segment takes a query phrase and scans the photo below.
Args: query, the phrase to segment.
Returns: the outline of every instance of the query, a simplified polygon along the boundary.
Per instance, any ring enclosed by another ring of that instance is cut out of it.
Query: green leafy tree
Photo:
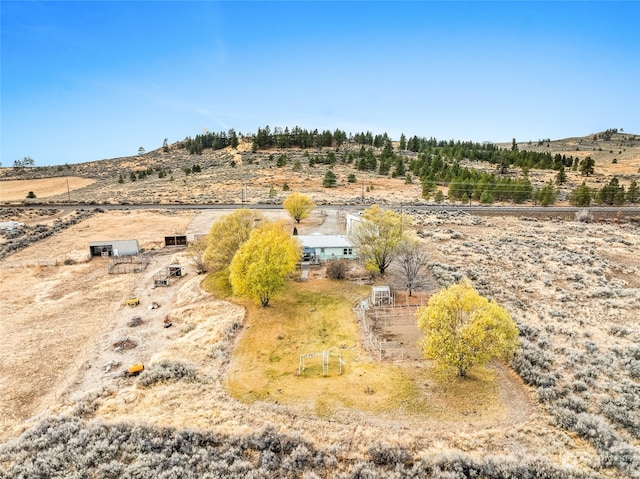
[[[556,200],[557,193],[553,186],[551,182],[549,182],[540,190],[538,198],[541,206],[548,206],[554,204]]]
[[[483,189],[480,195],[479,200],[480,204],[483,204],[488,205],[493,203],[494,201],[494,196],[491,190],[487,189]]]
[[[406,150],[407,148],[407,143],[406,136],[403,134],[401,134],[399,144],[399,149],[402,150]]]
[[[376,271],[383,275],[399,251],[399,246],[405,237],[405,232],[411,224],[411,217],[388,210],[384,210],[377,205],[373,205],[362,213],[363,220],[356,227],[351,236],[352,242],[358,247],[359,255],[364,259],[366,268],[371,271]]]
[[[583,181],[582,185],[573,190],[570,196],[569,201],[573,206],[588,207],[591,203],[592,197],[591,190],[586,185]]]
[[[595,161],[589,156],[588,156],[582,160],[579,165],[579,169],[580,173],[584,176],[588,176],[594,173]]]
[[[142,147],[139,147],[138,151],[138,155],[142,155],[146,152],[145,151],[144,147],[140,146]]]
[[[231,213],[223,216],[216,220],[212,225],[207,237],[207,246],[204,253],[204,261],[206,262],[208,271],[216,272],[229,266],[239,247],[248,240],[251,232],[259,222],[263,221],[263,215],[258,211],[246,209],[238,209]]]
[[[426,334],[421,344],[425,357],[435,361],[437,371],[444,374],[455,373],[464,378],[473,366],[486,364],[491,358],[498,357],[507,360],[516,352],[518,341],[518,330],[508,311],[494,302],[482,297],[469,283],[459,283],[437,293],[430,298],[427,306],[419,309],[416,314],[419,328]]]
[[[282,223],[269,223],[251,232],[249,239],[241,245],[234,257],[229,268],[230,273],[229,278],[235,295],[250,298],[254,300],[263,307],[267,306],[274,295],[285,287],[288,277],[294,270],[302,252],[301,245],[296,238],[291,236]]]
[[[310,196],[298,192],[294,192],[285,199],[283,203],[284,208],[294,220],[298,223],[309,216],[311,212],[316,206]]]
[[[638,186],[636,181],[634,180],[629,186],[626,196],[626,200],[628,203],[635,204],[639,202],[640,202],[640,190]]]
[[[327,188],[331,188],[336,186],[337,178],[335,174],[332,170],[327,170],[327,171],[323,179],[323,187]]]
[[[165,138],[163,141],[163,143],[162,148],[164,152],[169,152],[168,138]]]
[[[556,176],[556,183],[559,185],[563,184],[567,181],[567,177],[564,166],[561,166]]]
[[[239,140],[236,133],[234,129],[230,129],[228,133],[229,133],[230,145],[232,149],[237,149],[237,148],[239,144]]]
[[[36,197],[35,193],[33,191],[29,191],[27,195],[26,194],[26,198],[31,199],[35,199]]]
[[[614,205],[620,205],[624,203],[624,187],[621,186],[617,177],[613,177],[608,184],[604,186],[598,191],[596,196],[596,200],[598,204]]]
[[[439,189],[435,192],[434,197],[434,201],[437,203],[442,203],[444,200],[444,192],[443,194],[442,190]]]

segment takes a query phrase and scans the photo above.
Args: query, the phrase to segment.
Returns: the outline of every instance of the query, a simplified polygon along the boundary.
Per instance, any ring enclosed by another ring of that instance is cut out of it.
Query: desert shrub
[[[631,433],[635,438],[640,438],[640,386],[636,385],[631,385],[626,392],[619,396],[614,398],[610,397],[605,398],[601,403],[601,412],[608,418],[621,426]]]
[[[196,380],[196,371],[194,367],[178,361],[162,361],[143,371],[140,376],[139,382],[142,386],[149,387],[160,382],[164,382],[182,380]]]
[[[235,334],[241,327],[243,325],[238,321],[236,320],[226,327],[224,331],[224,335],[227,340],[232,339]]]
[[[623,337],[627,336],[633,332],[631,329],[626,327],[614,324],[609,327],[608,332],[609,335],[614,336]]]
[[[330,261],[327,266],[326,271],[329,278],[338,280],[343,279],[346,277],[347,266],[345,261],[338,260],[334,261]]]
[[[586,479],[594,476],[572,469],[559,467],[542,458],[519,458],[490,456],[480,459],[474,458],[462,453],[455,452],[432,457],[424,458],[415,464],[406,476],[397,477],[425,477],[443,479],[465,479],[472,478],[495,479]]]
[[[591,223],[594,219],[592,214],[590,213],[588,209],[583,209],[575,213],[576,214],[575,219],[580,222],[587,223]]]
[[[186,478],[301,478],[333,477],[346,479],[381,478],[409,478],[418,477],[446,479],[459,478],[510,479],[587,479],[594,476],[555,465],[541,458],[519,458],[488,456],[480,459],[459,452],[425,457],[409,465],[410,455],[404,448],[379,442],[368,451],[377,458],[378,464],[365,458],[344,458],[340,465],[335,460],[336,453],[319,450],[299,436],[280,434],[273,425],[245,435],[231,436],[210,432],[201,432],[125,424],[106,424],[96,421],[86,423],[78,418],[47,418],[18,438],[0,446],[0,477],[95,478],[111,479],[116,477],[145,479]],[[627,472],[634,463],[633,449],[618,441],[610,450],[609,462],[628,460]]]
[[[401,446],[388,444],[380,441],[377,441],[369,447],[368,452],[372,462],[377,465],[384,465],[407,464],[412,463],[412,456],[408,450]]]
[[[623,358],[623,363],[629,372],[630,376],[633,378],[640,378],[640,346],[635,346],[628,348]]]
[[[549,371],[554,361],[554,354],[539,347],[537,343],[530,340],[525,337],[520,337],[520,348],[512,360],[511,365],[522,378],[526,382],[539,387],[548,388],[555,386],[556,382],[555,372]],[[531,336],[530,329],[525,328],[524,333]],[[519,332],[523,334],[523,329]],[[534,335],[531,339],[535,339]]]

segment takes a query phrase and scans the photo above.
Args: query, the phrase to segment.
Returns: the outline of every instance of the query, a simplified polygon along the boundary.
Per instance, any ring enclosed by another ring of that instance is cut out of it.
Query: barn
[[[90,253],[91,257],[97,257],[124,256],[137,255],[139,252],[139,247],[138,240],[112,240],[110,241],[101,241],[89,242]]]
[[[318,263],[330,260],[341,259],[357,259],[357,250],[345,235],[325,235],[317,233],[310,235],[300,235],[296,236],[301,243],[304,249],[303,258],[304,260]]]

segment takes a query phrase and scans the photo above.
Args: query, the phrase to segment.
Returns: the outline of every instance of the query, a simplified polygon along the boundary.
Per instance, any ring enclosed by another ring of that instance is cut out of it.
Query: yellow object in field
[[[127,298],[125,303],[129,306],[137,306],[140,302],[139,297],[129,297],[131,298]]]
[[[128,368],[128,371],[129,375],[134,375],[138,374],[144,370],[144,368],[143,364],[139,363],[132,365]]]

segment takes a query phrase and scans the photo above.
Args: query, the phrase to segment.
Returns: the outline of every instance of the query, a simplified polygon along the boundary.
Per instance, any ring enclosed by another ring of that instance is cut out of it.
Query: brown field
[[[640,339],[640,234],[637,223],[621,220],[590,223],[549,218],[483,217],[455,213],[411,211],[415,231],[432,261],[425,294],[465,277],[483,294],[508,307],[523,332],[523,345],[533,365],[515,367],[496,362],[474,370],[469,379],[443,380],[433,375],[429,363],[413,356],[404,361],[378,359],[360,333],[355,313],[339,301],[354,305],[366,292],[371,279],[354,263],[349,285],[335,285],[321,269],[313,270],[308,283],[295,283],[266,310],[241,301],[218,298],[205,292],[183,249],[163,248],[164,234],[203,234],[223,211],[167,211],[160,209],[104,211],[0,260],[0,352],[0,442],[9,440],[47,416],[60,414],[115,423],[146,424],[241,435],[271,425],[283,433],[300,434],[316,445],[330,445],[352,460],[365,456],[367,448],[381,438],[419,455],[463,452],[474,457],[544,458],[555,464],[606,477],[629,478],[629,470],[606,465],[593,439],[558,423],[559,412],[577,403],[583,414],[599,415],[627,446],[639,451],[640,441],[631,424],[640,424],[639,412],[630,405],[623,420],[604,407],[612,398],[619,402],[638,381],[636,350]],[[110,175],[72,191],[82,201],[239,202],[240,185],[251,177],[248,201],[281,201],[286,194],[280,186],[286,181],[292,190],[308,191],[320,205],[298,228],[300,234],[338,231],[342,226],[341,211],[323,203],[346,200],[357,202],[365,186],[374,186],[365,196],[369,202],[407,202],[419,196],[419,184],[358,173],[359,183],[344,183],[329,192],[320,186],[325,169],[294,174],[274,167],[261,170],[249,166],[241,176],[235,169],[177,177],[172,182],[156,178],[121,185]],[[109,275],[106,258],[87,259],[89,240],[138,239],[150,263],[145,273]],[[341,329],[332,350],[342,351],[346,366],[342,376],[320,377],[312,364],[308,376],[297,377],[298,355],[325,347],[309,338],[324,336],[334,321]],[[122,373],[129,365],[140,362],[150,371],[165,362],[183,364],[195,372],[191,380],[169,380],[147,385]],[[168,287],[153,288],[152,274],[174,263],[187,265],[187,275]],[[333,300],[307,309],[305,322],[311,334],[299,336],[296,301],[316,295]],[[389,283],[402,296],[402,283],[394,269],[377,284]],[[15,181],[1,181],[3,201],[23,200],[21,196],[4,196]],[[385,334],[419,338],[418,330],[389,330]],[[65,201],[66,180],[63,188],[46,197],[48,202]],[[16,213],[15,221],[52,221]],[[135,293],[142,303],[133,309],[124,300]],[[354,167],[336,164],[339,179]],[[635,167],[639,157],[635,152],[622,163]],[[134,315],[142,319],[141,325],[129,326]],[[272,211],[269,216],[286,217],[282,211]],[[275,196],[269,195],[270,186],[278,186]],[[172,321],[171,328],[163,328],[165,318]],[[342,304],[334,311],[331,301]]]
[[[45,198],[65,194],[69,191],[75,191],[86,187],[96,182],[91,178],[68,177],[69,178],[60,177],[58,178],[47,178],[24,180],[13,180],[0,182],[0,202],[10,202],[24,200],[29,192],[33,191],[37,198]]]

